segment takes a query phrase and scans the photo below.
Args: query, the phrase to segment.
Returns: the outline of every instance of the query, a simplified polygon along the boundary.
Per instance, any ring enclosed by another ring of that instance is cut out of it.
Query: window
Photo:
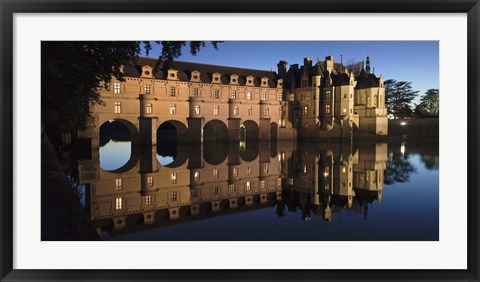
[[[170,114],[176,114],[176,105],[174,104],[170,104]]]
[[[249,191],[251,190],[251,181],[247,181],[245,185],[246,190]]]
[[[269,109],[267,106],[264,110],[264,114],[265,116],[269,116]]]
[[[149,187],[153,186],[153,176],[148,176],[147,179],[147,184]]]
[[[239,110],[238,106],[235,106],[234,109],[233,114],[235,115],[239,115]]]
[[[115,209],[117,210],[121,210],[123,207],[123,203],[122,198],[116,198],[115,203]]]
[[[193,88],[192,91],[192,96],[195,97],[199,97],[199,92],[198,88]]]
[[[170,196],[171,201],[177,201],[178,197],[178,195],[177,191],[173,191]]]
[[[218,169],[213,169],[213,177],[214,179],[218,179]]]
[[[253,113],[253,108],[251,107],[249,107],[247,113],[248,111],[248,115],[251,116]]]
[[[148,114],[152,114],[153,111],[152,104],[147,104],[146,107],[146,113]]]
[[[219,99],[219,95],[220,97],[219,93],[219,89],[215,89],[214,92],[214,97],[215,99]]]
[[[282,180],[283,179],[279,178],[277,180],[277,186],[280,187],[282,186]]]
[[[214,110],[213,114],[216,116],[219,115],[219,106],[217,105],[218,106],[214,106]]]
[[[261,94],[261,100],[264,101],[266,100],[266,94],[267,93],[263,92]]]
[[[247,175],[251,175],[252,171],[252,170],[251,166],[247,166]]]
[[[121,113],[121,102],[115,102],[114,105],[114,110],[116,114]]]
[[[170,87],[170,91],[169,94],[171,97],[175,97],[176,95],[176,88],[174,87]]]
[[[194,177],[195,181],[199,181],[200,179],[200,173],[201,172],[197,171],[194,173]]]
[[[376,172],[372,172],[372,182],[375,183],[376,183]]]
[[[277,99],[280,101],[282,101],[283,97],[282,98],[282,93],[278,93],[277,95]]]
[[[196,190],[192,190],[190,191],[192,199],[193,198],[197,198],[198,194],[198,190],[194,189]]]
[[[115,186],[116,190],[122,190],[123,188],[123,182],[121,178],[117,178],[115,181]]]
[[[232,192],[232,193],[236,191],[236,184],[229,184],[230,192]]]
[[[330,114],[331,113],[330,109],[330,105],[326,105],[325,108],[325,112],[326,114]]]
[[[309,107],[305,106],[303,108],[303,114],[304,116],[308,115],[308,108]]]
[[[152,202],[152,197],[151,195],[147,195],[146,197],[145,195],[145,205],[151,205],[153,201]]]
[[[347,111],[346,108],[343,108],[342,111],[344,113],[348,112]]]
[[[238,176],[238,168],[233,168],[233,176],[236,177]]]
[[[351,100],[353,98],[353,94],[351,92],[350,97]]]
[[[302,87],[307,87],[307,80],[305,79],[301,81],[301,87],[304,88]]]
[[[198,105],[196,105],[194,109],[195,116],[196,115],[200,115],[200,106]]]
[[[144,94],[150,94],[150,85],[144,85]]]
[[[302,93],[302,101],[306,101],[307,99],[307,93]]]
[[[263,169],[265,173],[268,173],[269,167],[269,165],[268,164],[264,164]]]
[[[332,91],[328,90],[324,93],[326,94],[325,97],[327,99],[331,99],[331,92]]]
[[[219,193],[219,185],[215,185],[213,191],[214,195],[218,195]]]
[[[236,99],[237,97],[237,91],[235,90],[233,90],[231,94],[231,99]]]
[[[265,180],[261,180],[260,183],[260,188],[265,188],[266,186]]]
[[[114,94],[120,94],[121,92],[121,84],[119,82],[115,82],[114,85]]]
[[[248,100],[252,100],[252,92],[246,92],[246,99]]]
[[[308,165],[304,164],[303,169],[303,173],[306,174],[307,172],[307,166]]]
[[[177,182],[177,174],[175,173],[171,173],[171,178],[170,176],[171,184],[176,184]]]

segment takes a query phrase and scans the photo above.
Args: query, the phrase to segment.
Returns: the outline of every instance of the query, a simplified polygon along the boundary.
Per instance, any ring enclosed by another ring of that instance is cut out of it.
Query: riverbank
[[[42,137],[41,144],[41,241],[62,241],[99,240],[100,238],[94,227],[92,226],[89,218],[62,169],[62,167],[53,147],[46,137]]]

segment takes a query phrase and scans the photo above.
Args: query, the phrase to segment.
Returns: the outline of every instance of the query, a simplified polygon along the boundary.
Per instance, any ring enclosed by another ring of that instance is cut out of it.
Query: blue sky
[[[439,88],[439,46],[438,41],[227,41],[220,44],[217,51],[209,44],[195,56],[190,55],[187,47],[182,51],[182,55],[177,60],[220,65],[277,71],[277,61],[284,60],[291,64],[303,65],[303,58],[310,57],[315,61],[317,57],[323,60],[325,56],[333,55],[336,62],[340,62],[342,54],[344,64],[353,59],[360,61],[364,60],[368,54],[371,60],[371,65],[377,75],[383,74],[386,79],[394,79],[402,81],[411,81],[414,89],[420,91],[419,95],[423,94],[428,89]],[[155,45],[149,56],[158,56],[160,49]]]

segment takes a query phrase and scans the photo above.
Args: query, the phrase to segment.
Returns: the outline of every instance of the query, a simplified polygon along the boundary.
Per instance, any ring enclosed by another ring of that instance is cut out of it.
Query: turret
[[[367,56],[366,61],[366,67],[365,69],[367,74],[370,74],[370,60],[369,56]]]
[[[285,61],[281,60],[277,65],[278,69],[278,74],[281,78],[285,78],[287,70],[288,63]]]

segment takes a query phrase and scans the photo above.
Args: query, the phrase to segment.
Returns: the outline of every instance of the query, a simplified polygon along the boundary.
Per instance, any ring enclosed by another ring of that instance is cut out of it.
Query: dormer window
[[[230,84],[238,85],[238,75],[234,74],[232,74],[230,78]]]
[[[283,86],[283,79],[278,79],[277,84],[277,88],[282,88]]]
[[[167,80],[178,80],[178,70],[170,69],[169,71],[168,69]]]
[[[263,77],[261,80],[261,85],[259,86],[264,87],[268,87],[268,79],[267,77]]]
[[[201,82],[200,77],[200,72],[195,70],[195,71],[192,72],[190,81]]]
[[[214,73],[212,76],[212,83],[221,83],[221,74],[219,73]]]
[[[142,68],[142,72],[141,77],[144,78],[153,78],[153,68],[147,65],[148,66],[143,66]]]
[[[254,86],[254,77],[252,76],[247,76],[246,81],[246,85],[250,86]]]

